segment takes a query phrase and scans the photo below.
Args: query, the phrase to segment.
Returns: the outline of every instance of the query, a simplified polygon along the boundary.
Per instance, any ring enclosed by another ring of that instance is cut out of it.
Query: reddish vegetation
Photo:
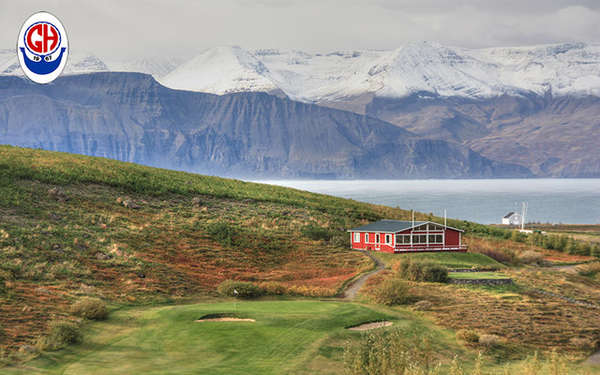
[[[475,252],[487,255],[501,262],[509,262],[517,257],[527,251],[534,251],[542,254],[543,259],[549,262],[567,263],[576,262],[583,262],[597,259],[593,257],[569,254],[564,253],[554,250],[550,250],[546,249],[526,243],[517,242],[505,239],[476,237],[466,237],[465,240],[471,252]]]
[[[67,317],[67,312],[69,304],[67,297],[67,293],[64,291],[65,285],[48,285],[26,282],[13,282],[8,285],[16,296],[14,303],[0,303],[0,325],[2,328],[5,336],[3,342],[3,347],[15,348],[23,344],[30,344],[38,338],[45,330],[48,321],[58,317],[63,318]]]

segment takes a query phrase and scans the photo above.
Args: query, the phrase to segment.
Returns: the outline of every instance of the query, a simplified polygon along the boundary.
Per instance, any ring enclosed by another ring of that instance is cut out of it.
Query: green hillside
[[[409,211],[280,187],[153,168],[99,158],[0,145],[0,364],[19,362],[38,355],[30,347],[47,334],[50,321],[82,321],[71,313],[71,305],[84,296],[98,297],[110,304],[109,321],[85,325],[84,343],[55,353],[43,353],[33,363],[44,373],[94,373],[110,365],[109,359],[115,356],[135,367],[114,364],[115,373],[148,370],[144,359],[162,353],[156,360],[166,366],[182,366],[171,373],[186,373],[201,368],[174,355],[180,351],[202,358],[221,351],[240,354],[205,366],[215,373],[254,371],[275,347],[287,348],[285,336],[311,339],[297,353],[290,346],[287,372],[307,365],[318,373],[329,367],[332,374],[343,373],[343,345],[361,339],[359,334],[347,334],[343,327],[364,321],[406,319],[408,326],[429,332],[438,353],[435,357],[446,365],[458,354],[471,369],[478,350],[484,350],[486,366],[497,369],[507,364],[514,366],[539,349],[547,353],[555,347],[579,360],[592,351],[600,337],[596,327],[598,312],[556,298],[549,304],[548,295],[535,294],[535,287],[563,296],[598,303],[600,290],[593,267],[576,276],[523,261],[520,255],[531,253],[566,262],[590,261],[584,257],[545,250],[521,238],[514,241],[506,230],[453,219],[448,224],[465,229],[469,253],[418,255],[412,258],[451,267],[502,268],[502,274],[517,281],[509,288],[468,287],[426,282],[409,282],[410,302],[425,301],[429,310],[415,313],[411,305],[388,308],[373,304],[369,294],[395,275],[388,269],[368,280],[357,303],[332,301],[350,280],[375,267],[372,260],[360,252],[350,251],[346,229],[380,219],[410,219]],[[235,303],[233,308],[260,316],[265,321],[241,332],[240,341],[218,339],[227,326],[207,326],[215,332],[194,328],[187,334],[189,319],[201,312],[218,312],[232,301],[218,296],[216,286],[228,279],[248,281],[283,296],[269,296],[263,305],[250,302]],[[464,328],[501,337],[501,347],[467,346],[453,335]],[[376,254],[391,270],[402,256]],[[284,368],[270,362],[261,373],[277,373]],[[269,345],[265,352],[250,341],[268,339]],[[188,346],[210,338],[216,346]],[[308,320],[330,322],[309,327],[301,327]],[[26,366],[13,368],[10,373],[31,373]],[[126,341],[118,329],[136,333]],[[429,215],[416,213],[416,220],[437,219]],[[155,340],[163,336],[172,341]]]

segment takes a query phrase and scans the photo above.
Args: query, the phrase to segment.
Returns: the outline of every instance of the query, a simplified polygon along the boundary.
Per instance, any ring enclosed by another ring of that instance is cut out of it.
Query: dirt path
[[[362,287],[369,278],[374,275],[380,272],[385,268],[384,264],[371,254],[367,251],[360,251],[369,257],[375,262],[376,266],[375,270],[369,272],[363,275],[357,279],[348,287],[344,293],[344,298],[351,300],[355,299],[357,293]]]

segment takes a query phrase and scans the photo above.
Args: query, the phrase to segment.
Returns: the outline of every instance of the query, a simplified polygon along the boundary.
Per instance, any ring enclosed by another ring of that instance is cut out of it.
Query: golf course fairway
[[[5,374],[63,374],[68,375],[105,374],[281,374],[302,372],[318,353],[323,351],[322,345],[325,340],[339,339],[342,344],[344,339],[361,333],[348,331],[344,328],[366,322],[386,320],[393,322],[396,327],[403,323],[398,314],[379,312],[359,304],[332,301],[299,300],[279,301],[249,301],[208,303],[118,310],[107,321],[87,324],[82,343],[55,352],[45,353],[38,358],[28,363],[26,368],[3,368]],[[222,313],[254,320],[238,322],[196,322],[202,316]],[[324,352],[336,350],[341,360],[341,349],[329,348]]]

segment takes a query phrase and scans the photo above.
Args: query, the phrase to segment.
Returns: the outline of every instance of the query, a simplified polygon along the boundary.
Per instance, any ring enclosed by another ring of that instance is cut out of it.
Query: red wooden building
[[[427,221],[415,221],[382,220],[360,227],[348,230],[351,236],[351,248],[361,250],[369,250],[393,253],[416,252],[457,251],[465,252],[467,248],[462,242],[462,230]]]

